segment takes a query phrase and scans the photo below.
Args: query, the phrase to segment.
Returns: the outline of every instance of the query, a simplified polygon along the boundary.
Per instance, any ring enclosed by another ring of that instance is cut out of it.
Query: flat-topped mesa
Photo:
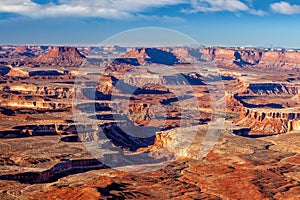
[[[270,119],[274,119],[291,120],[300,120],[300,110],[298,113],[297,111],[293,112],[283,111],[277,110],[272,110],[268,111],[266,110],[262,110],[247,108],[243,108],[242,117],[246,117],[250,116],[251,118],[256,119],[260,121],[264,121],[263,120],[268,118]]]
[[[40,64],[52,66],[79,67],[83,62],[85,58],[85,56],[80,53],[75,47],[59,47],[58,46],[51,48],[47,53],[33,58],[28,61],[36,65],[36,64],[40,65]]]
[[[152,63],[166,65],[172,65],[180,63],[178,58],[173,53],[156,48],[136,48],[138,49],[134,49],[122,56],[122,58],[129,58],[136,59],[139,64],[142,65],[150,64]]]
[[[209,47],[207,48],[201,49],[201,58],[204,60],[213,60],[217,66],[224,67],[256,67],[265,69],[286,70],[294,70],[299,71],[300,55],[299,51],[272,50],[268,50],[251,48],[245,49],[231,48]]]
[[[296,95],[300,93],[300,84],[282,83],[244,83],[244,87],[243,92],[246,93],[258,95],[278,95],[282,94],[291,95]]]
[[[300,111],[295,111],[291,112],[288,110],[263,110],[247,108],[243,108],[240,114],[240,118],[239,125],[247,127],[251,129],[250,133],[255,134],[274,134],[285,133],[295,131],[300,131]]]
[[[19,46],[15,47],[10,47],[12,48],[8,50],[5,48],[2,49],[6,52],[0,55],[0,57],[12,59],[19,59],[26,58],[30,58],[35,56],[34,52],[29,48],[26,46]]]

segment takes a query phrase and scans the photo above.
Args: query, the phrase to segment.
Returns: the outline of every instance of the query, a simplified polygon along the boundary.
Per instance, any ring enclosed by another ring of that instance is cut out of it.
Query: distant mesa
[[[170,47],[148,48],[140,48],[122,47],[111,45],[106,46],[90,47],[68,47],[58,46],[54,47],[42,46],[0,46],[0,58],[3,58],[0,63],[15,66],[21,66],[25,65],[32,66],[41,66],[80,67],[88,54],[90,58],[115,58],[112,63],[109,63],[108,70],[122,72],[133,68],[139,66],[155,64],[171,66],[179,64],[198,64],[212,61],[217,67],[230,69],[247,68],[253,68],[263,70],[270,70],[289,71],[294,70],[300,72],[300,51],[291,49],[277,49],[238,47]],[[97,59],[91,60],[97,62]]]
[[[33,57],[36,55],[32,52],[31,48],[30,50],[27,46],[17,46],[15,50],[12,52],[11,53],[10,57]]]
[[[31,51],[27,46],[17,46],[15,50],[13,51],[16,53],[22,53],[26,52]]]
[[[230,48],[216,47],[194,48],[183,47],[169,48],[134,48],[119,58],[115,59],[111,66],[117,67],[134,66],[157,64],[166,65],[170,66],[178,64],[186,64],[213,61],[217,67],[226,68],[256,68],[268,70],[272,69],[284,71],[294,70],[299,71],[300,56],[300,52],[296,50],[283,50],[247,48]]]
[[[77,48],[73,47],[57,47],[57,46],[52,48],[45,54],[43,54],[28,60],[31,63],[35,65],[43,65],[69,67],[79,67],[83,62],[85,58],[85,56],[80,53]]]
[[[172,65],[175,63],[177,63],[178,59],[173,55],[167,52],[160,50],[152,48],[128,48],[126,53],[122,55],[120,55],[114,59],[112,61],[108,66],[107,69],[109,71],[123,73],[136,67],[140,66],[144,66],[152,64]],[[159,54],[163,56],[159,57]]]
[[[137,59],[139,64],[142,65],[154,63],[157,64],[170,65],[179,64],[179,60],[173,53],[158,49],[159,48],[137,48],[139,49],[134,49],[121,57],[126,58],[133,58]]]
[[[124,72],[129,70],[137,66],[143,66],[152,64],[156,64],[172,66],[181,63],[179,59],[173,53],[156,48],[134,48],[125,54],[113,60],[113,62],[109,65],[108,70],[113,71]]]
[[[300,52],[295,50],[276,50],[248,48],[230,48],[212,47],[208,47],[200,50],[201,54],[201,60],[212,60],[218,67],[231,68],[233,67],[238,68],[247,68],[251,67],[268,70],[272,69],[284,71],[293,70],[299,71],[300,56]]]
[[[24,57],[34,57],[35,55],[33,51],[26,46],[17,46],[16,48],[12,47],[8,52],[6,49],[6,48],[1,47],[0,50],[6,52],[2,52],[2,55],[1,53],[0,58],[5,58],[16,59],[20,59]]]

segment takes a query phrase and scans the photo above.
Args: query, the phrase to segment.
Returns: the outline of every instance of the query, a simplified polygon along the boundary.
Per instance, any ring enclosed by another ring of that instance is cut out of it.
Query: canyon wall
[[[53,166],[47,170],[40,172],[26,172],[18,174],[13,174],[1,175],[0,178],[3,179],[10,180],[14,180],[18,181],[22,183],[31,183],[29,184],[37,183],[41,183],[54,182],[63,177],[69,175],[91,170],[101,169],[106,168],[106,166],[96,159],[90,158],[88,159],[74,160],[70,160],[62,161],[59,163]]]
[[[231,48],[219,48],[205,48],[200,50],[201,54],[201,58],[204,60],[213,60],[218,66],[223,67],[234,67],[232,66],[241,67],[251,67],[251,66],[260,68],[265,69],[288,70],[294,70],[299,71],[300,63],[300,52],[298,51],[273,50],[268,50],[251,48],[247,49]]]
[[[300,84],[279,83],[278,83],[252,83],[248,84],[244,84],[244,93],[247,93],[259,95],[275,95],[284,94],[291,95],[295,95],[300,93]]]
[[[5,92],[14,93],[25,95],[40,95],[48,97],[65,98],[71,99],[74,92],[74,88],[73,90],[72,86],[68,87],[58,86],[46,86],[26,85],[13,85],[7,86],[2,85],[0,86],[0,90],[1,90]]]
[[[295,131],[299,131],[300,119],[300,111],[296,111],[292,112],[285,110],[263,110],[247,108],[243,108],[240,115],[240,120],[238,124],[242,126],[251,128],[250,133],[255,134],[274,134],[285,133]]]
[[[157,63],[169,65],[188,63],[195,63],[213,60],[218,67],[224,67],[228,68],[237,67],[253,67],[266,70],[280,70],[285,71],[294,70],[299,71],[300,63],[300,51],[295,50],[273,49],[244,48],[231,48],[213,47],[197,48],[180,47],[176,48],[151,48],[133,49],[121,57],[135,59],[137,64],[145,65],[147,63]]]

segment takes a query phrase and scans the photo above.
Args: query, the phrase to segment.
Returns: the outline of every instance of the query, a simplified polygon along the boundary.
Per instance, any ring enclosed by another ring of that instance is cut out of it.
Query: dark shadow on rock
[[[151,63],[161,64],[165,65],[169,65],[171,66],[179,63],[179,61],[177,57],[171,53],[161,50],[160,50],[156,48],[146,48],[146,54],[149,55],[150,58],[144,59],[147,61]]]
[[[65,74],[59,72],[55,70],[48,70],[46,71],[37,71],[29,72],[29,76],[61,76]]]
[[[109,185],[106,185],[108,186],[102,188],[100,187],[97,188],[98,192],[103,196],[107,198],[104,199],[111,200],[125,200],[125,198],[121,193],[120,195],[111,193],[111,191],[114,191],[123,192],[129,184],[127,184],[121,183],[123,184],[115,183],[114,182]]]
[[[99,160],[95,159],[84,159],[80,160],[70,160],[62,161],[59,163],[53,166],[49,169],[41,172],[29,172],[14,174],[10,174],[2,175],[0,176],[0,180],[12,180],[17,181],[21,183],[31,184],[48,183],[56,182],[58,179],[69,176],[70,175],[78,174],[93,170],[96,170],[108,168],[106,165],[102,164]]]

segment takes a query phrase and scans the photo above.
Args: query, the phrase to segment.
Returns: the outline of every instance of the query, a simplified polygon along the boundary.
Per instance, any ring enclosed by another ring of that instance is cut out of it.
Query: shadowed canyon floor
[[[300,85],[299,66],[300,53],[296,51],[280,52],[274,50],[225,48],[125,48],[116,46],[83,48],[67,47],[9,47],[1,48],[0,65],[0,199],[179,199],[300,199],[300,118],[299,89]],[[208,147],[212,148],[204,158],[201,154],[202,150]],[[225,120],[221,127],[215,126],[215,119]],[[214,133],[215,141],[207,136],[210,130]]]

